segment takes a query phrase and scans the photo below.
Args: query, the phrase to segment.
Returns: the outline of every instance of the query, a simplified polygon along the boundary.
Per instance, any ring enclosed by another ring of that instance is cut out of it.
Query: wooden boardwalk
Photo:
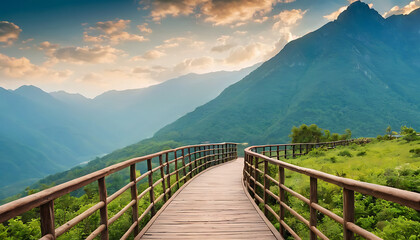
[[[210,169],[194,179],[178,194],[156,218],[154,222],[151,222],[141,239],[276,239],[280,238],[278,232],[263,219],[257,211],[245,193],[242,184],[243,159],[239,159]]]

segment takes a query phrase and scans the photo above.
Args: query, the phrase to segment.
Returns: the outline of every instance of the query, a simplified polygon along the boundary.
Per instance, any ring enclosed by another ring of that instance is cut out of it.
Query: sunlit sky
[[[17,1],[3,1],[0,10],[0,87],[14,89],[22,85],[34,85],[48,92],[62,90],[72,93],[80,93],[88,97],[92,97],[112,89],[119,90],[146,87],[190,72],[203,73],[224,70],[237,70],[268,59],[276,54],[288,42],[318,28],[332,20],[354,0],[177,0],[173,1],[165,0],[148,1],[122,0],[21,0]],[[365,0],[384,17],[394,14],[407,14],[420,6],[420,0]]]

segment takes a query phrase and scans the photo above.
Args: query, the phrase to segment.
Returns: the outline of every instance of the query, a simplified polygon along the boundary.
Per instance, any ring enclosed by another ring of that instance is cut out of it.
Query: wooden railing
[[[100,211],[100,226],[85,239],[92,239],[101,234],[101,239],[109,239],[108,227],[113,223],[129,209],[132,208],[132,224],[121,239],[125,239],[131,235],[136,237],[139,232],[139,223],[150,213],[152,217],[156,212],[156,203],[162,200],[166,202],[179,187],[200,172],[212,166],[232,160],[237,158],[237,145],[233,143],[222,143],[218,144],[210,144],[187,146],[164,151],[141,157],[128,160],[111,166],[62,184],[0,206],[0,224],[22,214],[36,207],[40,207],[40,216],[42,239],[55,239],[67,232],[77,224],[97,211]],[[55,229],[54,200],[66,194],[83,187],[95,181],[98,181],[99,193],[99,202],[71,220]],[[130,170],[130,182],[112,195],[108,196],[104,177],[127,168]],[[112,217],[108,219],[108,204],[129,189],[131,193],[131,201]],[[139,212],[138,203],[145,195],[149,195],[150,202],[148,206],[143,212]],[[136,177],[136,163],[147,162],[147,171]],[[147,180],[148,187],[138,195],[137,183]],[[154,189],[158,184],[162,184],[163,192],[160,196],[155,196]],[[155,172],[160,173],[160,179],[152,178]],[[174,174],[176,180],[171,185],[171,178]],[[157,166],[152,169],[152,164]]]
[[[253,146],[245,149],[243,178],[244,184],[251,194],[256,202],[263,205],[263,212],[267,217],[269,213],[276,218],[280,226],[279,230],[280,234],[284,236],[286,231],[296,239],[301,239],[296,233],[285,221],[285,214],[286,210],[309,228],[311,240],[322,239],[328,239],[317,227],[317,212],[321,213],[329,217],[343,226],[344,238],[346,240],[354,239],[354,233],[367,239],[382,239],[355,224],[354,199],[354,192],[357,192],[397,203],[414,209],[420,212],[420,194],[413,192],[403,190],[379,185],[367,183],[332,175],[319,171],[298,166],[279,160],[282,158],[288,158],[308,154],[313,148],[324,146],[330,148],[340,145],[348,145],[350,140],[342,141],[326,143],[290,144],[257,146]],[[318,179],[338,186],[343,189],[343,218],[318,204]],[[285,169],[287,169],[310,177],[310,195],[309,199],[287,187],[285,184]],[[285,196],[286,192],[302,201],[308,205],[310,210],[310,219],[306,219],[288,205]],[[278,179],[269,175],[269,165],[274,165],[278,167]],[[273,198],[279,206],[279,212],[274,211],[268,204],[269,198]],[[279,194],[277,195],[270,191],[270,184],[274,183],[279,189]]]

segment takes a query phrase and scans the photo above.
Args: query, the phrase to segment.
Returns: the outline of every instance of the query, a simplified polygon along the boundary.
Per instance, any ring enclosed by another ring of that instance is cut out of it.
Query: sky
[[[28,0],[10,1],[2,0],[2,7],[0,11],[0,88],[15,89],[23,85],[34,85],[48,92],[63,90],[70,93],[78,93],[91,98],[110,90],[121,90],[147,87],[189,73],[204,73],[224,70],[229,71],[238,70],[269,59],[279,52],[287,43],[317,29],[337,17],[353,0],[171,0]],[[385,18],[394,14],[407,14],[420,6],[420,0],[364,0]]]

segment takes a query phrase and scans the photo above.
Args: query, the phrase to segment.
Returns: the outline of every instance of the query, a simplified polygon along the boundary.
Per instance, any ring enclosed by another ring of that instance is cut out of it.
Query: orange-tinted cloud
[[[12,78],[25,79],[31,79],[43,77],[48,79],[46,80],[51,80],[62,79],[66,78],[72,74],[72,72],[67,70],[63,71],[58,71],[54,70],[41,66],[36,65],[30,62],[30,60],[24,57],[18,58],[11,57],[4,55],[0,53],[0,74],[6,77]]]
[[[120,43],[124,41],[134,41],[143,42],[148,40],[144,36],[128,33],[130,32],[125,31],[129,26],[131,20],[117,19],[113,21],[98,22],[92,27],[87,28],[87,31],[83,32],[84,38],[83,36],[84,41],[89,42],[93,42],[97,43],[105,41],[109,41],[109,43],[115,45]],[[89,35],[89,32],[93,32],[92,31],[100,34]]]
[[[142,6],[143,5],[151,6],[151,16],[154,21],[159,21],[167,16],[171,16],[190,15],[195,13],[197,17],[203,17],[204,21],[209,22],[215,25],[225,25],[240,26],[249,21],[253,21],[257,18],[256,22],[263,22],[267,20],[267,18],[263,16],[272,11],[274,4],[275,6],[278,2],[287,3],[295,1],[293,0],[174,0],[170,1],[164,0],[157,0],[155,1],[141,1]]]
[[[14,41],[16,41],[19,37],[20,34],[22,30],[21,31],[20,27],[13,23],[6,21],[0,21],[0,44],[4,44],[8,46],[12,45]]]
[[[109,46],[101,46],[97,45],[93,47],[66,47],[60,48],[54,51],[53,57],[61,61],[80,64],[83,63],[110,63],[115,61],[121,52],[120,50],[113,48]]]
[[[389,16],[402,14],[406,15],[419,8],[420,8],[420,0],[414,0],[416,1],[412,1],[407,5],[403,7],[394,6],[394,7],[390,9],[390,11],[384,13],[383,17],[389,17]]]

